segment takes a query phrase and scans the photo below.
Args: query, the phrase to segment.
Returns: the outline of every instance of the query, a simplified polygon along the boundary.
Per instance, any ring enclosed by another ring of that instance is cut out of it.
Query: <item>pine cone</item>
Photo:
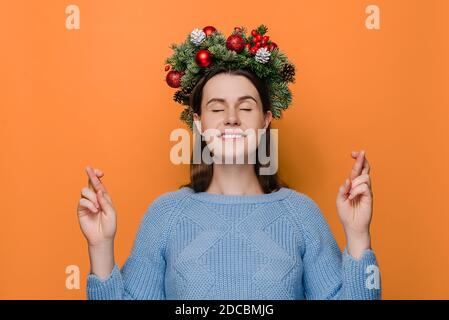
[[[270,58],[271,53],[265,48],[264,49],[263,47],[258,49],[255,56],[255,60],[260,63],[267,63]]]
[[[189,85],[185,87],[182,87],[182,92],[187,95],[188,95],[193,91],[194,85],[192,84]]]
[[[199,46],[206,37],[206,35],[202,29],[195,29],[191,32],[190,37],[190,41],[197,46]]]
[[[286,64],[285,64],[280,74],[284,81],[289,82],[293,82],[296,80],[294,79],[295,73],[295,66],[292,64],[288,63]]]
[[[179,103],[184,104],[188,103],[188,97],[185,93],[180,90],[177,90],[173,96],[173,100]]]

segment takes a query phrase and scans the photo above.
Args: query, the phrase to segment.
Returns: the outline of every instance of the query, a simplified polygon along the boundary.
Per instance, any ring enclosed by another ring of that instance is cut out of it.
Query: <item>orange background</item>
[[[371,168],[374,197],[373,243],[382,271],[383,299],[449,299],[448,131],[448,22],[449,2],[444,0],[302,1],[228,1],[221,3],[198,1],[78,1],[2,1],[0,13],[0,216],[0,299],[84,299],[86,279],[89,267],[86,243],[79,229],[76,210],[81,188],[87,184],[84,167],[89,164],[105,171],[104,182],[112,196],[119,216],[115,258],[121,267],[130,252],[139,223],[146,208],[155,198],[187,181],[188,165],[171,165],[169,152],[174,143],[169,141],[170,131],[183,125],[178,119],[182,107],[171,99],[174,91],[165,84],[164,59],[172,53],[169,44],[182,42],[191,30],[211,24],[227,35],[239,24],[251,29],[262,23],[268,26],[268,34],[297,66],[297,81],[292,87],[295,103],[274,126],[280,129],[280,174],[293,188],[310,196],[318,203],[343,249],[344,235],[336,213],[335,200],[338,188],[349,174],[353,162],[349,151],[365,149]],[[377,4],[381,11],[381,31],[365,29],[365,6]],[[72,264],[79,265],[81,272],[81,290],[68,290],[65,286],[65,267]],[[81,10],[80,30],[66,30],[65,9],[68,4],[77,4]]]

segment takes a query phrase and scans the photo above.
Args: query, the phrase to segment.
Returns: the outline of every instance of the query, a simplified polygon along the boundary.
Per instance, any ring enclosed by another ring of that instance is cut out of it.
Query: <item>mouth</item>
[[[225,130],[225,132],[221,132],[217,137],[223,140],[234,140],[241,139],[246,137],[246,135],[243,131],[239,130],[238,131],[234,130]]]

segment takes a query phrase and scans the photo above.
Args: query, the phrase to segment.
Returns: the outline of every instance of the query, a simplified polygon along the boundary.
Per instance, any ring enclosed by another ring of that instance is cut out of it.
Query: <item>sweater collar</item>
[[[191,198],[205,202],[227,204],[257,203],[261,203],[277,201],[285,198],[291,194],[291,189],[283,187],[277,191],[267,194],[245,195],[231,195],[217,194],[205,192],[196,192],[195,193],[193,189],[186,187],[183,188],[189,189]]]

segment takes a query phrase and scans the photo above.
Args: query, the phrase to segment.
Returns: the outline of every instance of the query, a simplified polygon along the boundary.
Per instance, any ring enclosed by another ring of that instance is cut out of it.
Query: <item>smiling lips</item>
[[[229,130],[225,129],[225,130],[226,131],[221,133],[217,136],[223,140],[234,139],[240,139],[245,137],[247,135],[241,130]]]

